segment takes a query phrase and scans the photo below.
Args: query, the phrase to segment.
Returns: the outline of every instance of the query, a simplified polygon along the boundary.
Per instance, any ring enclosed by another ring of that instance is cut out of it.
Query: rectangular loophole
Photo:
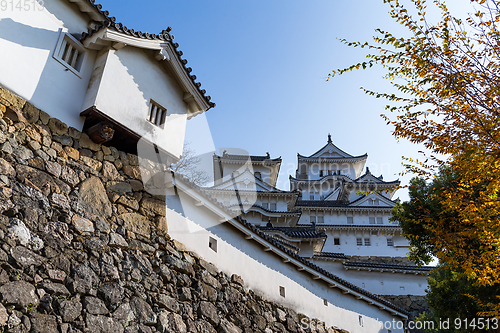
[[[212,237],[209,236],[209,248],[213,250],[213,251],[217,253],[217,240]]]
[[[83,45],[72,35],[61,30],[57,44],[52,57],[64,66],[70,71],[79,77],[81,77],[80,74],[83,64],[85,55],[85,49]]]
[[[280,296],[285,297],[285,287],[281,286],[279,288]]]
[[[323,299],[323,302],[325,306],[328,306],[328,302],[327,299]]]
[[[164,126],[167,110],[163,107],[154,101],[150,99],[149,113],[148,120],[155,125],[159,127],[163,128]]]

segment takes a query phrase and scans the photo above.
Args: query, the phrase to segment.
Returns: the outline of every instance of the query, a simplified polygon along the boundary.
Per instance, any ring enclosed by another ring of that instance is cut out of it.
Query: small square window
[[[316,221],[316,216],[310,216],[310,223],[315,223]]]
[[[268,209],[269,207],[269,203],[265,202],[263,202],[262,205],[263,208]]]
[[[150,100],[149,115],[148,120],[152,123],[159,127],[163,128],[166,116],[166,109],[161,106],[157,103],[152,100]]]
[[[383,224],[383,219],[384,218],[380,217],[375,218],[377,219],[377,224]]]
[[[369,217],[369,224],[375,224],[375,217]]]
[[[277,204],[275,203],[270,203],[270,210],[275,211],[276,211],[277,207]]]
[[[362,240],[362,238],[357,238],[356,241],[357,242],[357,246],[362,246],[363,245]]]
[[[370,239],[371,238],[365,238],[364,241],[364,245],[367,246],[371,246]]]
[[[387,246],[393,246],[394,244],[393,243],[393,239],[389,239],[388,237],[387,242]]]
[[[209,237],[209,248],[213,250],[215,252],[217,252],[217,240],[214,238],[213,237]]]
[[[334,238],[334,245],[340,245],[340,238]]]
[[[69,34],[61,30],[60,35],[56,48],[52,57],[63,65],[70,71],[79,77],[85,55],[85,48],[76,38]]]
[[[353,217],[347,217],[347,224],[353,224]]]
[[[317,218],[317,222],[320,223],[324,223],[324,216],[318,216]]]
[[[285,297],[285,287],[281,286],[280,285],[279,290],[280,296]]]

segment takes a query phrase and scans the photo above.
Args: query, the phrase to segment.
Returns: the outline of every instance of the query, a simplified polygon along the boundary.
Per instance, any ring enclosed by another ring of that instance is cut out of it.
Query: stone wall
[[[402,295],[377,295],[380,297],[402,308],[409,312],[409,320],[414,321],[416,320],[416,317],[424,312],[431,313],[427,300],[426,296]],[[417,333],[424,332],[421,330],[414,329],[409,331],[412,333]]]
[[[407,257],[390,257],[374,256],[368,257],[370,256],[347,256],[349,257],[349,261],[354,262],[372,263],[377,264],[385,264],[408,265],[414,265],[414,263],[410,261]]]
[[[236,275],[228,276],[168,236],[165,198],[152,196],[143,190],[137,157],[94,143],[86,136],[0,87],[0,332],[21,332],[73,333],[82,332],[200,332],[305,332],[306,325],[318,332],[347,332],[337,328],[324,328],[320,325],[303,323],[314,322],[295,311],[267,301],[244,287],[244,282]]]

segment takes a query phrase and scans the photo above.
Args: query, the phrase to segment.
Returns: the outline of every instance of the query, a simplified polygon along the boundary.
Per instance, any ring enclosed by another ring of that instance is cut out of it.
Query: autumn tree
[[[462,240],[467,243],[471,250],[480,251],[482,245],[474,235],[473,225],[468,225],[472,229],[467,233],[463,232],[466,227],[461,224],[457,212],[447,209],[443,205],[441,198],[442,193],[455,187],[458,181],[457,176],[446,168],[442,168],[432,181],[427,181],[421,177],[415,177],[410,181],[409,190],[410,201],[399,203],[394,207],[391,220],[399,222],[404,234],[410,240],[410,259],[418,264],[428,264],[439,250],[435,245],[439,240],[441,233],[434,232],[434,224],[438,224],[449,233],[454,233],[457,228],[465,235],[470,235]],[[432,317],[439,323],[439,318],[466,319],[470,320],[481,317],[481,313],[488,310],[488,304],[493,302],[500,291],[500,282],[485,286],[478,283],[477,279],[452,270],[446,264],[432,272],[428,280],[429,284],[427,296],[428,303],[432,311]],[[467,328],[450,330],[450,332],[470,332]]]
[[[383,116],[394,128],[394,136],[426,147],[430,154],[421,160],[408,159],[406,164],[407,170],[428,179],[432,178],[440,167],[446,166],[456,177],[454,184],[436,194],[445,213],[457,217],[453,220],[439,219],[429,226],[428,232],[437,236],[429,240],[436,256],[452,270],[484,286],[490,286],[500,282],[500,202],[498,198],[500,187],[500,133],[499,129],[500,67],[499,2],[495,0],[460,0],[462,5],[470,4],[471,14],[463,18],[454,17],[443,1],[408,0],[408,9],[398,0],[385,0],[390,9],[390,16],[404,27],[403,37],[377,28],[372,43],[351,42],[343,41],[351,46],[371,49],[366,61],[332,72],[330,77],[357,69],[381,65],[386,71],[386,76],[395,89],[396,93],[376,92],[365,88],[365,92],[378,98],[386,98],[390,103],[386,109],[391,112]],[[489,303],[489,315],[500,315],[500,296],[497,301]],[[433,22],[428,21],[428,11],[440,12],[440,20]]]

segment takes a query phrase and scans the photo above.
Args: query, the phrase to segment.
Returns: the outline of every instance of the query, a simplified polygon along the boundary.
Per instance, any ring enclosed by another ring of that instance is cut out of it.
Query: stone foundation
[[[83,332],[135,333],[164,332],[213,332],[238,333],[305,332],[302,323],[310,321],[305,316],[271,302],[245,288],[243,280],[237,276],[228,276],[168,236],[165,197],[151,195],[144,190],[137,156],[123,153],[116,149],[95,144],[86,135],[54,118],[0,87],[0,332],[78,333]],[[347,332],[337,328],[324,328],[320,325],[311,325],[314,332]]]

